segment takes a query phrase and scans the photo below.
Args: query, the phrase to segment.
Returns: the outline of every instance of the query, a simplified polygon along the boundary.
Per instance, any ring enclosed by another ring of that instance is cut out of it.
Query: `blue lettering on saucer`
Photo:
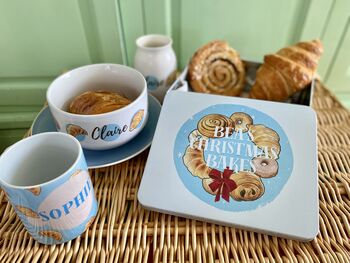
[[[128,130],[128,126],[126,125],[125,125],[122,127],[120,127],[116,124],[107,124],[109,125],[104,125],[101,127],[95,127],[93,130],[92,135],[92,139],[96,140],[101,139],[105,141],[113,141],[117,139],[120,135]]]
[[[148,89],[154,91],[152,90],[156,90],[159,85],[159,82],[156,77],[149,75],[151,76],[146,76],[146,80]]]
[[[50,211],[39,211],[38,214],[43,222],[50,221],[48,220],[54,219],[58,219],[62,217],[62,216],[66,216],[70,214],[71,209],[76,209],[82,204],[83,204],[90,194],[92,189],[89,181],[88,179],[82,190],[71,200],[64,204],[60,207],[51,209]]]

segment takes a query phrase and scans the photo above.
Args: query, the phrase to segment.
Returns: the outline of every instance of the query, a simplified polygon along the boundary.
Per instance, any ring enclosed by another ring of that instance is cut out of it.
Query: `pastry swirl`
[[[88,115],[99,114],[110,112],[122,108],[131,103],[131,101],[125,97],[115,92],[101,91],[88,91],[74,98],[69,107],[69,113]]]
[[[204,136],[210,138],[215,138],[215,131],[216,127],[228,128],[226,127],[228,127],[233,129],[234,125],[231,119],[223,115],[219,114],[211,114],[204,116],[198,123],[197,128],[199,132],[200,133]]]
[[[230,47],[226,41],[211,41],[196,51],[191,60],[189,66],[189,81],[192,88],[197,92],[210,93],[222,95],[237,96],[243,88],[245,80],[245,69],[237,51]]]
[[[257,199],[261,197],[264,193],[265,189],[263,184],[260,178],[254,174],[250,172],[244,171],[231,175],[230,179],[231,179],[236,182],[237,188],[235,189],[230,193],[231,197],[237,201],[252,201]]]

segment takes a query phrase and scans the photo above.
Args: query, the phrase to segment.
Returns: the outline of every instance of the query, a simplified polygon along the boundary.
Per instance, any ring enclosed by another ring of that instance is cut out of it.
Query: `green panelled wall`
[[[346,105],[350,107],[350,52],[350,1],[346,0],[206,0],[37,0],[30,1],[15,0],[0,0],[0,150],[20,138],[28,127],[45,101],[45,91],[51,81],[62,72],[75,67],[92,63],[107,62],[128,64],[132,66],[135,49],[135,39],[140,35],[152,33],[172,35],[180,69],[185,66],[193,52],[201,45],[213,39],[226,39],[238,50],[243,58],[262,62],[264,54],[275,51],[284,46],[302,39],[320,38],[324,42],[325,53],[321,61],[319,73],[325,82]]]

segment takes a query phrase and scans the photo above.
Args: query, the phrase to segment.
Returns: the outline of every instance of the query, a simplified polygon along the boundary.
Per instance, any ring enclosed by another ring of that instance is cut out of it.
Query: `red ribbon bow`
[[[234,172],[227,167],[222,173],[216,169],[212,169],[209,174],[210,178],[212,178],[213,182],[209,184],[210,189],[214,192],[217,191],[216,193],[215,202],[218,202],[220,199],[220,193],[222,198],[228,202],[229,202],[229,196],[230,192],[237,188],[237,186],[234,180],[230,179],[230,177],[233,173]]]

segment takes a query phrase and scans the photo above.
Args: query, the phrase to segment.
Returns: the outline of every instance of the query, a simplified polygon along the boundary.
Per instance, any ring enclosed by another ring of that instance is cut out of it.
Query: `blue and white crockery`
[[[32,237],[39,242],[45,244],[60,244],[71,240],[82,234],[92,223],[96,215],[98,207],[88,170],[81,146],[77,139],[67,134],[55,132],[50,132],[32,136],[18,142],[7,149],[0,157],[0,184],[7,197],[24,225]]]

